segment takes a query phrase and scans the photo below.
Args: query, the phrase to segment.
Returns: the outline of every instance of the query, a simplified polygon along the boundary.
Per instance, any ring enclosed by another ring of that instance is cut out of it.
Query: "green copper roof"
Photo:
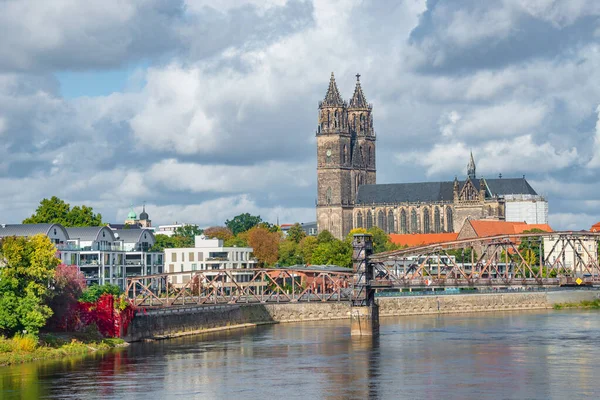
[[[135,220],[137,219],[137,215],[133,209],[132,207],[130,211],[128,214],[128,219]]]

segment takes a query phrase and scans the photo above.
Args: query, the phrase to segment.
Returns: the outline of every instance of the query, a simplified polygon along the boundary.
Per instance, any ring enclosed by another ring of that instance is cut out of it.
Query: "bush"
[[[117,285],[107,284],[101,286],[95,284],[84,290],[83,293],[79,299],[80,302],[89,303],[93,303],[97,302],[100,297],[104,294],[109,294],[118,297],[122,292],[120,288]]]
[[[38,338],[30,334],[23,335],[17,334],[12,338],[13,346],[13,350],[16,351],[33,352],[37,348],[38,344]]]
[[[12,346],[13,348],[11,341],[3,337],[0,337],[0,353],[7,353],[12,351]]]

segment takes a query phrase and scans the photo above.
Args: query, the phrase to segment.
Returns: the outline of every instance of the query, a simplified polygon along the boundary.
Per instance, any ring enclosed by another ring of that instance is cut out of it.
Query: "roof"
[[[60,224],[47,223],[45,224],[6,224],[0,225],[0,237],[16,236],[21,237],[28,237],[33,236],[37,234],[41,234],[48,235],[52,228],[61,229],[64,233],[67,238],[69,238],[68,234],[64,227]]]
[[[143,226],[139,223],[130,224],[114,223],[110,223],[106,225],[113,230],[126,229],[131,229],[129,228],[135,229],[139,229]]]
[[[433,202],[452,201],[454,197],[454,181],[446,181],[444,182],[431,182],[409,183],[363,185],[359,187],[356,202],[358,204],[386,204],[420,202]],[[523,194],[538,195],[535,191],[524,178],[497,178],[495,179],[484,179],[487,186],[489,195],[494,196],[500,196],[512,194]],[[472,180],[470,181],[479,190],[479,179]],[[466,181],[459,182],[461,189]]]
[[[69,239],[78,239],[81,241],[97,241],[99,236],[103,230],[109,232],[110,237],[105,239],[106,240],[114,241],[115,239],[114,235],[111,229],[105,226],[100,226],[98,227],[74,227],[66,228],[68,235]]]
[[[154,235],[151,229],[138,229],[132,228],[134,229],[118,229],[114,231],[115,235],[118,239],[122,240],[126,243],[135,243],[139,242],[141,238],[143,233],[148,233],[154,240]]]
[[[452,233],[442,233],[420,234],[389,234],[391,242],[395,244],[402,245],[410,247],[433,244],[457,240],[458,233],[450,232]]]
[[[600,222],[599,222],[595,224],[590,228],[591,233],[592,232],[600,232]]]
[[[514,234],[518,234],[534,229],[539,229],[548,232],[553,232],[552,228],[547,224],[528,224],[524,222],[511,222],[505,221],[483,220],[470,220],[469,222],[473,228],[477,235],[477,237],[487,237],[508,234],[506,235]]]
[[[351,99],[349,104],[350,108],[368,108],[369,106],[361,87],[359,78],[360,76],[361,75],[357,74],[357,80],[354,93],[352,98]]]
[[[333,72],[332,72],[328,89],[324,99],[321,105],[324,106],[340,106],[340,107],[345,105],[336,84],[335,79]]]

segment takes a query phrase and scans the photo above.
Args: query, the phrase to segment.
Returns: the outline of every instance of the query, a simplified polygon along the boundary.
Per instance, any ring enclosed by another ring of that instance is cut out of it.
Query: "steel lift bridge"
[[[136,305],[147,307],[163,307],[187,305],[327,301],[351,301],[355,307],[368,306],[374,303],[375,292],[388,289],[395,290],[458,288],[530,288],[587,285],[600,285],[600,268],[598,262],[598,244],[600,233],[584,232],[553,232],[516,234],[455,241],[374,254],[370,235],[355,235],[353,245],[353,269],[314,270],[309,267],[206,270],[128,277],[126,292]],[[170,276],[188,275],[186,283],[177,287],[170,285]],[[528,257],[518,250],[523,243],[542,256]],[[247,275],[244,281],[237,279],[240,273]]]

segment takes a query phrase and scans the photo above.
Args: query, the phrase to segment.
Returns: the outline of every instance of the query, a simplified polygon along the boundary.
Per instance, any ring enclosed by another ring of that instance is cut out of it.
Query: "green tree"
[[[386,251],[390,248],[391,243],[389,236],[380,228],[374,226],[367,230],[367,233],[372,235],[373,245],[373,249],[374,253],[378,253]]]
[[[290,227],[287,233],[287,239],[288,239],[296,243],[300,243],[301,240],[307,236],[303,228],[302,227],[299,223],[295,223],[292,227]]]
[[[247,232],[243,232],[230,239],[229,239],[223,244],[227,247],[247,247],[249,246],[247,240]]]
[[[40,234],[29,238],[17,237],[4,238],[0,245],[1,259],[0,266],[0,331],[10,335],[25,330],[29,333],[37,334],[48,318],[53,314],[47,303],[51,296],[50,290],[55,274],[55,270],[60,261],[55,255],[56,249],[48,237]]]
[[[279,245],[279,254],[278,263],[283,266],[288,266],[292,265],[303,264],[303,258],[301,253],[299,250],[299,244],[292,240],[282,240]]]
[[[180,243],[176,237],[172,237],[162,234],[155,234],[155,244],[151,247],[150,251],[157,252],[162,252],[166,248],[180,248]]]
[[[350,244],[344,241],[334,239],[334,240],[321,243],[317,245],[312,254],[311,260],[312,264],[325,265],[337,265],[343,267],[352,267],[352,248]]]
[[[54,196],[49,199],[43,199],[33,215],[22,222],[25,224],[48,223],[58,223],[68,227],[103,226],[101,214],[94,214],[92,207],[82,206],[75,206],[72,208],[60,198]]]
[[[317,238],[313,236],[308,236],[302,239],[298,245],[297,250],[301,255],[303,260],[303,263],[308,264],[312,264],[312,256],[315,249],[317,248],[318,244]]]
[[[227,220],[225,223],[226,227],[230,229],[234,236],[242,232],[245,232],[258,225],[262,222],[261,216],[253,216],[248,213],[244,213],[234,217],[232,220]]]
[[[196,225],[185,225],[176,228],[173,236],[177,242],[177,247],[194,247],[195,243],[195,236],[203,235],[203,230]]]
[[[327,230],[322,230],[317,236],[317,241],[319,244],[331,242],[336,240],[334,236]]]
[[[524,237],[519,245],[518,249],[520,253],[523,257],[529,264],[531,266],[538,264],[540,259],[543,255],[544,251],[542,238],[538,237]],[[533,229],[522,232],[524,233],[545,233],[545,231],[540,229],[535,228]]]
[[[270,232],[268,229],[257,226],[248,231],[248,243],[253,249],[253,254],[258,259],[260,266],[267,266],[272,265],[278,260],[279,256],[278,257],[279,244],[281,237],[279,232]]]

